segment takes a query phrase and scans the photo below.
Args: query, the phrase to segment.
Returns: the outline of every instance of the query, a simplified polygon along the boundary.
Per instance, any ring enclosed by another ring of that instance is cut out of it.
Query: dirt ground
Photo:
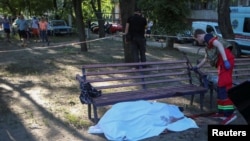
[[[37,43],[31,40],[28,47],[24,48],[19,46],[21,42],[13,39],[9,44],[0,37],[0,130],[0,141],[107,141],[103,135],[93,135],[87,133],[88,127],[94,124],[87,119],[87,110],[86,105],[81,104],[78,97],[80,93],[78,84],[75,79],[75,75],[81,72],[81,65],[89,63],[98,63],[110,61],[115,62],[119,62],[123,61],[123,49],[121,43],[111,39],[104,41],[100,41],[88,43],[89,52],[81,53],[79,45],[77,45],[77,38],[67,37],[64,36],[59,39],[51,38],[51,43],[49,47],[45,46],[41,43]],[[207,141],[207,126],[211,124],[219,124],[221,121],[206,117],[198,117],[195,120],[199,128],[176,133],[164,133],[156,137],[146,139],[143,141]],[[189,98],[183,97],[158,100],[160,101],[178,105],[184,107],[184,114],[189,115],[200,113],[199,109],[199,105],[196,101],[193,106],[189,105]],[[147,54],[148,60],[156,60],[174,58],[178,56],[175,51],[165,51],[161,48],[148,47]],[[247,124],[238,111],[237,111],[238,118],[230,124]],[[216,109],[209,109],[208,95],[205,100],[206,104],[204,112],[210,112]],[[190,58],[195,57],[191,53]]]

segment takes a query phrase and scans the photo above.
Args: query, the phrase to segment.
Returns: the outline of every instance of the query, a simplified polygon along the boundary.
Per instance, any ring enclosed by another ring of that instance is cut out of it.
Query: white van
[[[192,24],[192,28],[193,32],[197,29],[201,29],[205,31],[207,33],[211,33],[217,36],[223,37],[222,36],[221,31],[219,29],[218,23],[216,22],[200,21],[193,21]],[[194,46],[199,45],[197,41],[195,40],[194,39],[193,44]]]
[[[237,51],[238,54],[244,54],[242,53],[249,54],[250,54],[250,7],[230,7],[231,12],[230,13],[231,24],[235,35],[235,39],[234,42],[236,43]]]

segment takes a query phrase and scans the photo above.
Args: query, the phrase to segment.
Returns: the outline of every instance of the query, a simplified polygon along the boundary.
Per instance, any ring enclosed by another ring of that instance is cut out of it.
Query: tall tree
[[[122,23],[123,31],[125,31],[126,22],[128,18],[128,17],[132,15],[135,7],[135,0],[120,0],[120,10]],[[125,38],[123,35],[123,40],[124,56],[124,61],[128,63],[129,62],[133,62],[134,58],[133,60],[132,50],[131,52],[131,46],[128,46],[130,45],[125,43]]]
[[[81,44],[80,43],[81,49],[81,51],[86,52],[88,51],[86,42],[84,41],[86,41],[85,28],[85,24],[83,19],[82,10],[82,0],[72,0],[73,6],[74,6],[74,10],[76,15],[76,25],[79,37],[79,40]]]

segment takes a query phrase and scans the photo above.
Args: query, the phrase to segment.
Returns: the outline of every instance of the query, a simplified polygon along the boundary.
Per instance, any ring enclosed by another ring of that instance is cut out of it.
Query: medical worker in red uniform
[[[196,29],[194,32],[194,39],[200,43],[205,43],[206,45],[206,54],[204,58],[198,65],[193,68],[194,70],[195,71],[201,67],[207,61],[209,61],[211,65],[212,66],[216,67],[218,72],[218,78],[217,87],[218,85],[217,94],[217,105],[218,111],[216,114],[212,115],[212,117],[221,119],[222,123],[220,124],[226,125],[228,124],[237,118],[237,117],[234,112],[235,108],[232,102],[228,97],[227,91],[231,88],[232,88],[232,76],[234,65],[234,56],[231,51],[232,49],[232,45],[228,42],[219,37],[217,37],[210,33],[206,33],[204,30],[200,29]]]

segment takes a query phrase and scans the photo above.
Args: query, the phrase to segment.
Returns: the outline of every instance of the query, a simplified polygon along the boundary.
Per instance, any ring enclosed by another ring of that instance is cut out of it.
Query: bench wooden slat
[[[186,94],[194,93],[198,93],[206,91],[206,88],[200,87],[198,87],[194,85],[184,85],[180,86],[176,86],[164,88],[159,90],[155,89],[146,90],[136,91],[123,92],[110,94],[104,95],[100,97],[93,99],[93,101],[97,107],[99,106],[112,105],[116,103],[121,102],[127,101],[127,97],[131,97],[130,98],[131,101],[138,100],[145,100],[158,99],[171,97],[182,96]],[[189,91],[184,91],[184,90],[188,90]]]
[[[217,74],[217,70],[203,70],[204,73],[208,73],[209,75],[209,73],[213,74]]]
[[[132,73],[137,72],[155,71],[167,70],[171,70],[180,69],[184,67],[188,67],[187,66],[178,64],[178,65],[166,67],[156,67],[152,68],[140,69],[136,69],[132,70],[134,69],[117,70],[101,70],[97,72],[93,72],[85,71],[85,73],[84,74],[89,76],[98,75],[116,74]],[[85,69],[87,68],[82,68]]]
[[[168,76],[181,75],[186,75],[188,74],[187,70],[186,72],[180,72],[166,73],[158,74],[146,75],[142,75],[144,74],[137,76],[128,76],[118,77],[120,76],[116,77],[109,78],[95,79],[88,79],[88,82],[103,82],[122,80],[137,79],[147,78],[158,77]]]
[[[250,62],[242,62],[238,61],[240,62],[234,62],[237,63],[237,66],[235,67],[242,66],[250,65]]]
[[[142,85],[151,84],[164,83],[169,82],[184,81],[189,80],[189,78],[179,78],[175,79],[163,80],[147,81],[143,82],[131,83],[123,84],[117,85],[119,84],[114,85],[104,86],[97,86],[94,88],[100,89],[98,90],[105,89],[115,88],[122,87],[126,87],[135,86]]]
[[[250,59],[249,57],[245,57],[247,58],[235,58],[235,62],[236,62],[249,61]]]
[[[245,73],[239,72],[237,73],[236,73],[232,76],[237,78],[234,79],[236,79],[240,76],[247,76],[250,80],[249,73]]]
[[[242,83],[246,81],[249,81],[250,79],[250,78],[240,78],[242,79],[238,79],[234,81],[233,80],[233,84],[237,85],[238,84]]]
[[[187,60],[171,60],[167,61],[159,61],[151,62],[135,63],[123,63],[107,64],[95,64],[87,65],[83,65],[82,68],[90,69],[91,68],[98,68],[113,67],[127,67],[134,66],[153,65],[159,65],[168,64],[172,64],[187,63]]]
[[[250,74],[250,68],[235,68],[234,71],[234,73],[237,73],[243,71],[248,71],[248,74]]]

